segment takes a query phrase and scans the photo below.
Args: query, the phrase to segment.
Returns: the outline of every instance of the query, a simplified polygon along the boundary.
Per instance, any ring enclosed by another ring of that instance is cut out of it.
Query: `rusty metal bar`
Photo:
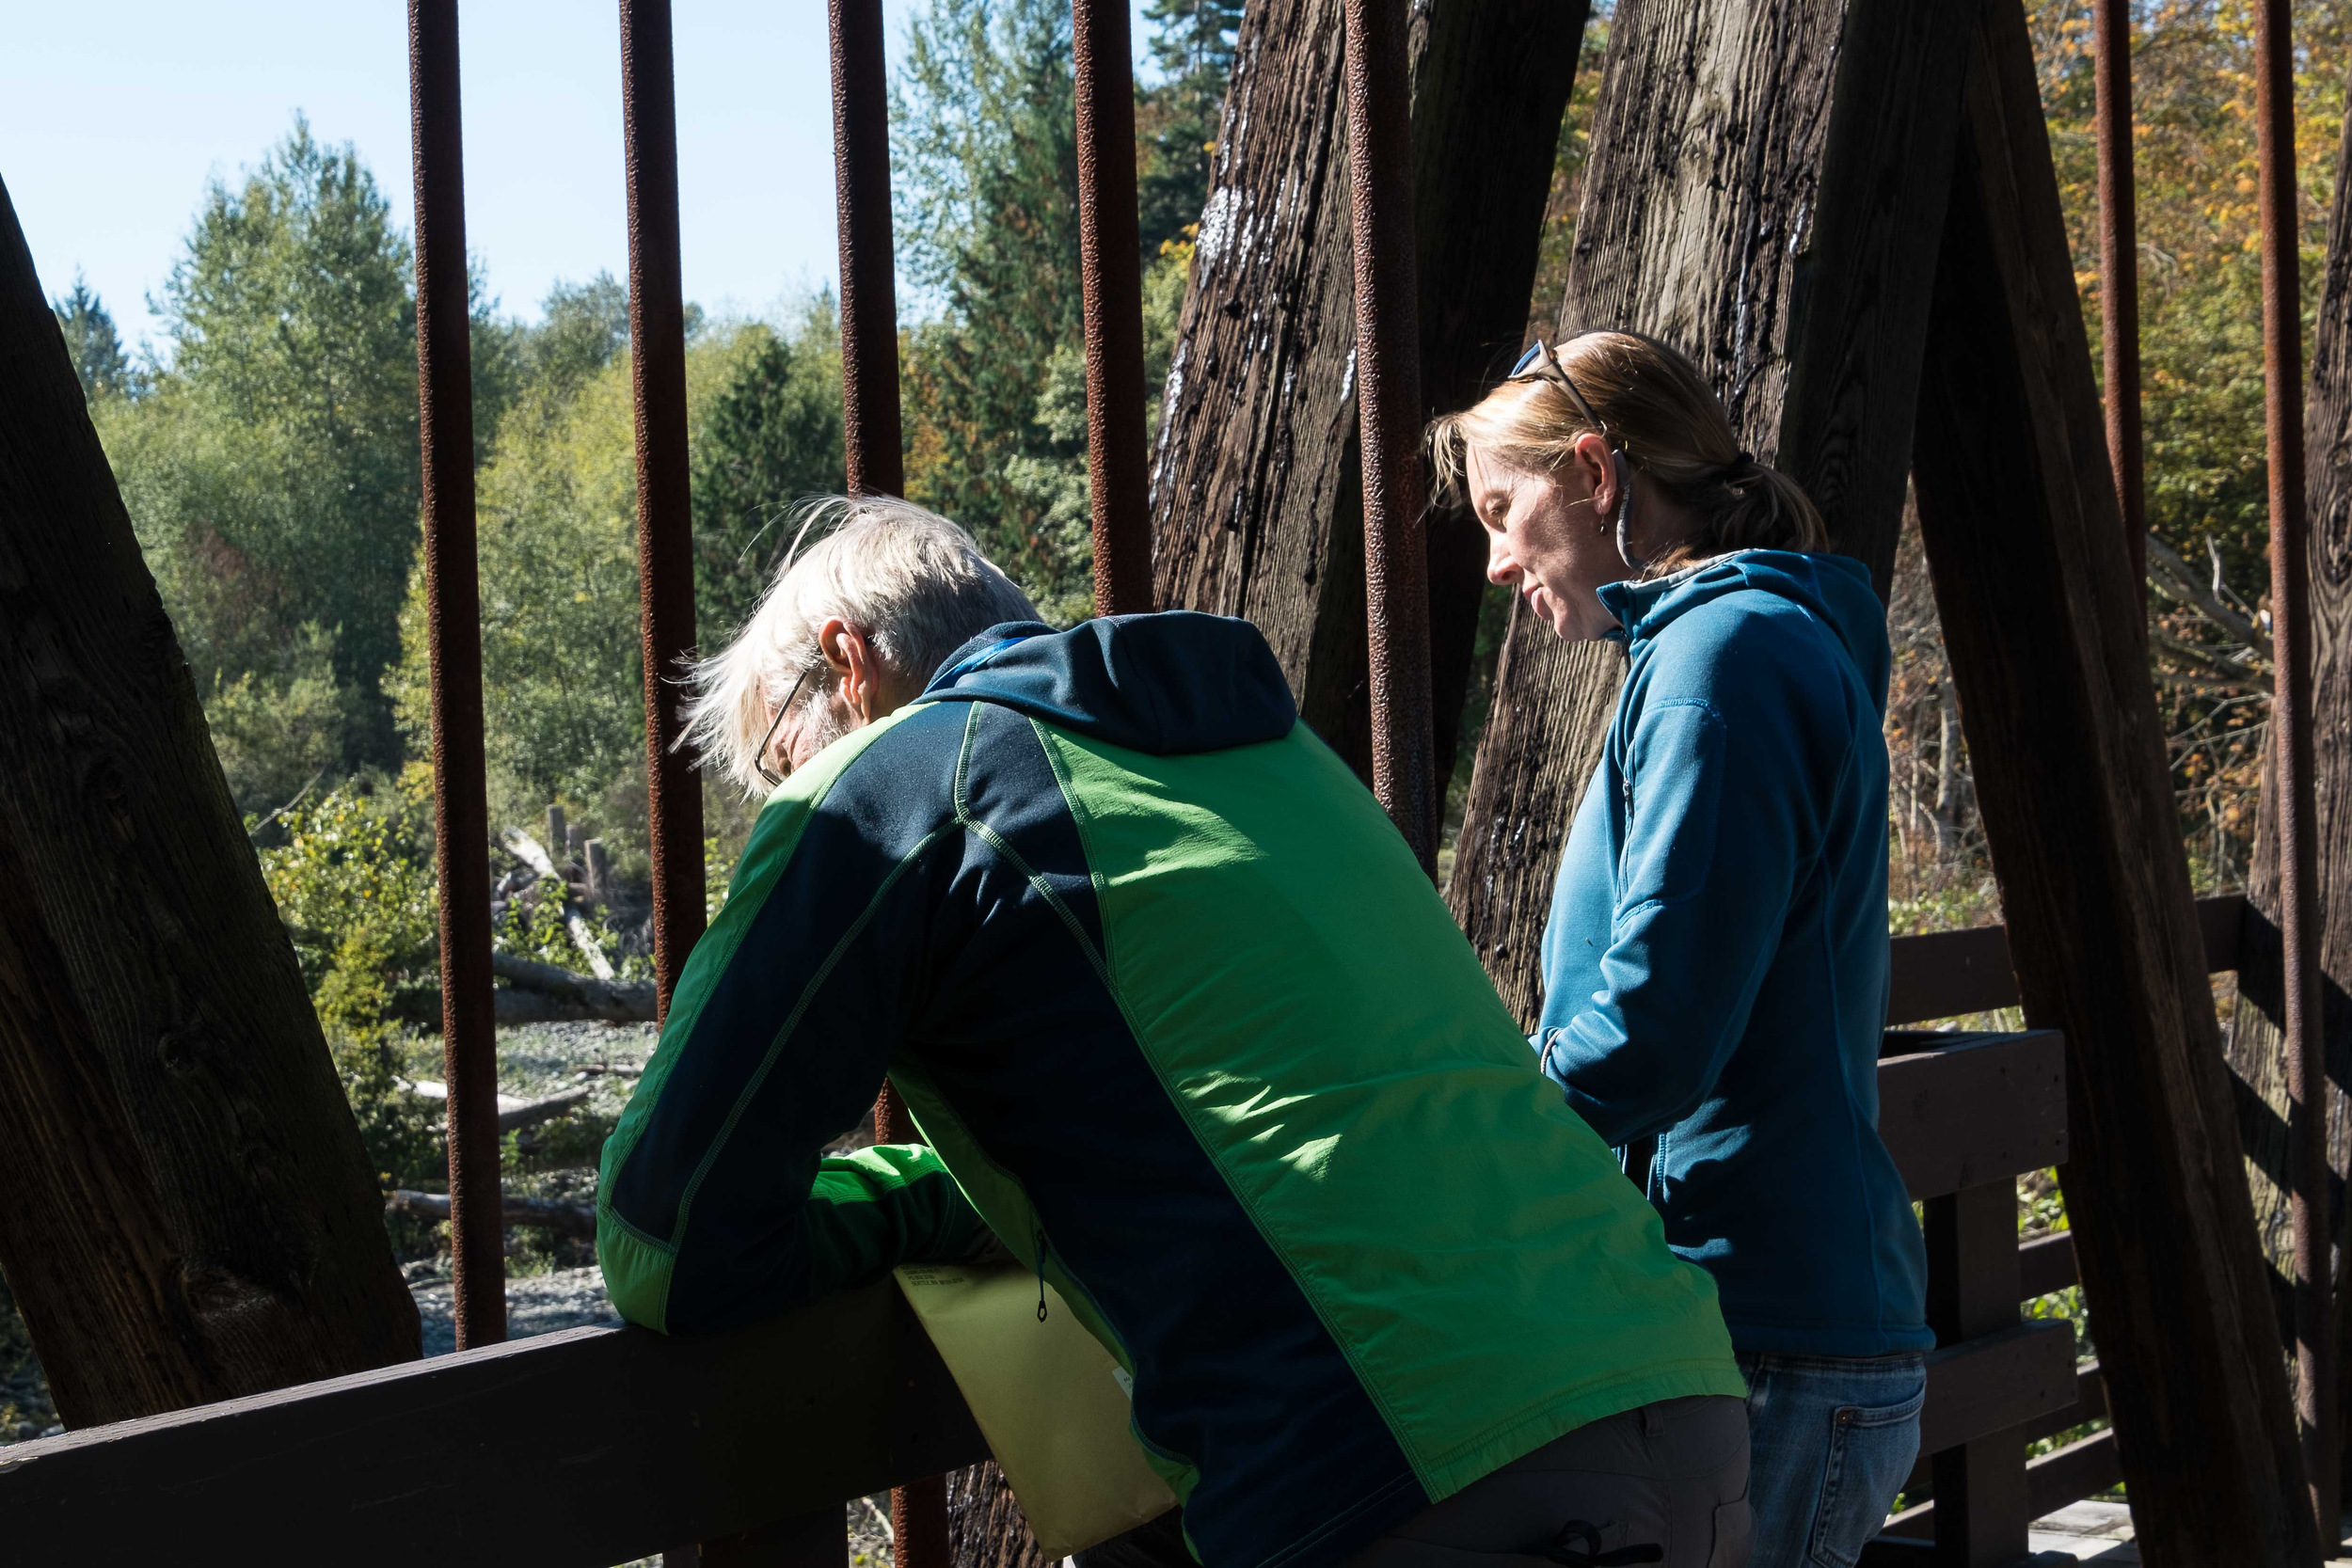
[[[853,494],[900,494],[904,489],[888,139],[886,73],[881,0],[829,0],[839,260],[844,424],[848,490]]]
[[[2130,17],[2130,0],[2097,0],[2093,15],[2104,371],[2106,436],[2136,583],[2145,583],[2146,538]]]
[[[2256,108],[2262,245],[2275,682],[2272,711],[2274,810],[2278,830],[2280,925],[2283,950],[2283,1026],[2288,1077],[2296,1401],[2305,1468],[2323,1541],[2340,1541],[2335,1322],[2331,1308],[2331,1228],[2328,1223],[2328,1116],[2318,942],[2316,811],[2312,733],[2310,592],[2305,487],[2291,25],[2290,0],[2265,0],[2257,8]]]
[[[847,490],[852,494],[901,495],[904,485],[883,25],[881,0],[828,0],[840,283],[839,297]],[[893,1489],[891,1517],[896,1568],[951,1568],[945,1478],[933,1475]],[[902,1101],[886,1085],[873,1107],[875,1135],[886,1144],[920,1141]]]
[[[1129,11],[1126,0],[1073,0],[1073,36],[1081,252],[1095,610],[1103,615],[1148,612],[1152,600],[1133,79]]]
[[[679,680],[697,642],[691,514],[671,11],[668,0],[620,0],[625,150],[628,203],[630,343],[635,425],[638,546],[642,616],[656,977],[660,1010],[665,1015],[679,974],[706,922],[702,800],[692,759],[679,750],[685,693]]]
[[[1374,790],[1422,863],[1434,876],[1439,826],[1433,755],[1423,482],[1419,464],[1420,376],[1410,152],[1406,0],[1345,0],[1345,80],[1357,335],[1355,375],[1359,406],[1370,652]]]
[[[937,1475],[911,1481],[891,1490],[891,1525],[895,1568],[952,1568],[952,1553],[948,1535],[946,1477]],[[874,1106],[874,1128],[879,1142],[894,1144],[917,1143],[921,1140],[902,1100],[887,1085]]]
[[[487,820],[475,511],[469,293],[464,215],[457,0],[411,0],[408,8],[423,547],[432,723],[439,944],[444,1013],[446,1119],[456,1345],[460,1350],[504,1340],[503,1236],[497,1107]]]

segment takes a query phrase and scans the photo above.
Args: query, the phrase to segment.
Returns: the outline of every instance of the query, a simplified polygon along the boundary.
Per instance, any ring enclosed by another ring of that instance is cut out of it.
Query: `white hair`
[[[886,496],[821,496],[801,503],[801,525],[769,591],[732,643],[693,665],[683,744],[692,744],[706,770],[724,775],[753,797],[768,787],[756,766],[778,705],[791,699],[803,705],[829,696],[833,686],[817,638],[827,620],[837,618],[861,631],[886,670],[903,679],[927,679],[961,645],[993,625],[1039,619],[1029,598],[983,555],[974,538],[959,525],[909,501]]]

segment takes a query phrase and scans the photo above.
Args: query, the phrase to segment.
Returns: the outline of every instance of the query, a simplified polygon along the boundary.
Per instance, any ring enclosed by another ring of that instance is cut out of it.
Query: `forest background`
[[[416,998],[433,981],[435,928],[420,543],[413,258],[370,168],[300,119],[246,172],[205,189],[160,301],[160,345],[132,356],[104,302],[77,282],[54,302],[109,459],[196,677],[224,771],[260,852],[386,1186],[433,1189],[441,1174],[436,1107],[412,1090],[437,1057]],[[1070,19],[1066,0],[934,0],[912,25],[891,100],[908,494],[962,522],[1058,624],[1089,613],[1090,583]],[[2138,0],[2134,27],[2153,672],[2167,718],[2183,825],[2201,894],[2239,885],[2251,849],[2267,705],[2266,515],[2250,5],[2245,0]],[[557,286],[526,325],[475,287],[473,341],[486,735],[493,824],[536,828],[552,804],[611,856],[585,939],[626,977],[647,970],[645,815],[627,292],[606,274]],[[792,539],[794,501],[843,483],[837,315],[823,293],[766,320],[689,309],[689,413],[700,641],[715,647],[741,622]],[[2000,918],[1915,528],[1907,530],[1891,604],[1892,927],[1913,932]],[[1207,185],[1242,0],[1150,0],[1136,119],[1148,373],[1156,413]],[[2090,14],[2081,0],[2027,3],[2093,353],[2100,329]],[[2296,6],[2297,164],[2306,332],[2316,306],[2352,48],[2352,0]],[[1564,291],[1609,7],[1589,25],[1559,147],[1529,328],[1548,331]],[[500,948],[579,970],[583,952],[563,917],[567,889],[488,845],[501,863]],[[713,790],[707,800],[714,906],[752,818],[749,804]],[[1494,596],[1451,792],[1458,811],[1508,596]],[[589,1120],[543,1144],[542,1160],[592,1156],[603,1129]],[[431,1226],[394,1223],[403,1252],[432,1251]]]

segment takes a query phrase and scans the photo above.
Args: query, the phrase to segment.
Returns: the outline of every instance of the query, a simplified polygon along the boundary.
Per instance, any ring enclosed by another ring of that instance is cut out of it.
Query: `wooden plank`
[[[2145,652],[2142,591],[2126,549],[2026,19],[2014,3],[1983,8],[1939,258],[1913,455],[1918,514],[2027,1022],[2066,1032],[2070,1160],[2060,1173],[2143,1543],[2166,1560],[2308,1564],[2319,1555],[2221,1054],[2205,955]]]
[[[2065,1406],[2076,1397],[2072,1326],[2059,1321],[2034,1321],[2016,1324],[1992,1334],[1930,1352],[1927,1359],[1927,1399],[1921,1420],[1921,1452],[1932,1454],[2025,1424]]]
[[[2031,1300],[2063,1290],[2079,1282],[2072,1232],[2061,1231],[2021,1243],[2019,1253],[2021,1300]]]
[[[1879,1067],[1880,1132],[1915,1200],[1925,1200],[2057,1164],[2067,1157],[2065,1042],[2052,1030],[2021,1034],[1960,1037],[1960,1043],[1882,1059]]]
[[[2004,926],[1998,925],[1895,938],[1891,941],[1888,1025],[1894,1027],[1979,1013],[2019,1005],[2019,994]],[[2232,893],[2198,900],[2197,915],[2209,973],[2224,973],[2238,969],[2245,897]]]
[[[2208,973],[2225,973],[2239,970],[2244,941],[2243,927],[2248,899],[2241,894],[2231,894],[2199,899],[2197,909]]]
[[[2020,1327],[2016,1200],[2013,1182],[2004,1178],[1926,1201],[1925,1238],[1929,1270],[1926,1314],[1941,1343],[1958,1345],[1984,1341]],[[2026,1552],[2029,1517],[2025,1509],[2025,1455],[2013,1425],[1994,1424],[1950,1445],[1927,1440],[1928,1417],[1923,1413],[1923,1451],[1927,1453],[1943,1520],[1937,1531],[1940,1560],[1955,1568],[2001,1568]],[[2046,1365],[2018,1369],[2028,1381],[2045,1381],[2051,1370]],[[1948,1380],[1941,1392],[1947,1402],[1961,1397]],[[1982,1392],[1983,1383],[1971,1379],[1967,1393]],[[2046,1358],[2050,1349],[2043,1341],[2032,1341]],[[1940,1410],[1933,1415],[1938,1423],[1950,1418]],[[2065,1357],[2072,1360],[2071,1337]]]
[[[2090,1436],[2031,1462],[2027,1467],[2027,1498],[2036,1517],[2042,1517],[2070,1504],[2122,1484],[2124,1474],[2111,1429]]]
[[[2107,1416],[2107,1406],[2104,1380],[2097,1361],[2079,1363],[2075,1372],[2075,1398],[2070,1404],[2027,1425],[2019,1435],[2026,1442],[2035,1441]]]
[[[2016,1006],[2019,997],[2004,926],[1989,926],[1893,939],[1890,944],[1889,1004],[1887,1022],[1891,1026],[1966,1015]]]
[[[573,1331],[0,1449],[0,1516],[8,1519],[11,1560],[127,1568],[315,1561],[324,1548],[342,1568],[406,1568],[421,1561],[526,1562],[549,1568],[600,1568],[687,1541],[717,1541],[982,1458],[987,1449],[945,1370],[894,1287],[884,1284],[837,1295],[764,1324],[708,1338],[669,1338],[639,1329]]]
[[[1613,12],[1560,330],[1629,325],[1675,343],[1718,388],[1743,445],[1797,477],[1820,509],[1838,549],[1868,562],[1883,590],[1900,521],[1922,332],[1961,85],[1970,7],[1892,0],[1657,0]],[[1509,1007],[1531,1022],[1542,992],[1538,946],[1558,858],[1615,698],[1622,658],[1610,643],[1562,644],[1539,619],[1518,615],[1499,667],[1495,702],[1483,736],[1447,898]]]
[[[2029,1517],[2037,1519],[2122,1483],[2122,1471],[2111,1431],[2098,1433],[2025,1465],[2024,1502]],[[1867,1544],[1861,1560],[1863,1568],[1925,1568],[1929,1560],[1943,1561],[1936,1554],[1938,1504],[1931,1499],[1889,1518],[1883,1533]],[[2020,1443],[2046,1433],[2029,1427],[2018,1438]]]

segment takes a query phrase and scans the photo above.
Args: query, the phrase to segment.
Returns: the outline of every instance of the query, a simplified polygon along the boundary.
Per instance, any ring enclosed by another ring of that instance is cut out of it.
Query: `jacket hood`
[[[1295,706],[1279,664],[1260,631],[1248,621],[1187,611],[1095,618],[1061,633],[1039,623],[1009,623],[990,628],[961,646],[934,675],[918,702],[989,702],[1014,709],[1054,727],[1123,748],[1164,756],[1209,752],[1279,739],[1296,721]]]
[[[1597,596],[1623,627],[1615,636],[1634,646],[1653,639],[1688,612],[1733,593],[1760,590],[1797,604],[1834,632],[1882,706],[1890,669],[1884,608],[1873,589],[1867,566],[1841,555],[1756,549],[1730,553],[1650,581],[1612,583],[1597,590]]]

